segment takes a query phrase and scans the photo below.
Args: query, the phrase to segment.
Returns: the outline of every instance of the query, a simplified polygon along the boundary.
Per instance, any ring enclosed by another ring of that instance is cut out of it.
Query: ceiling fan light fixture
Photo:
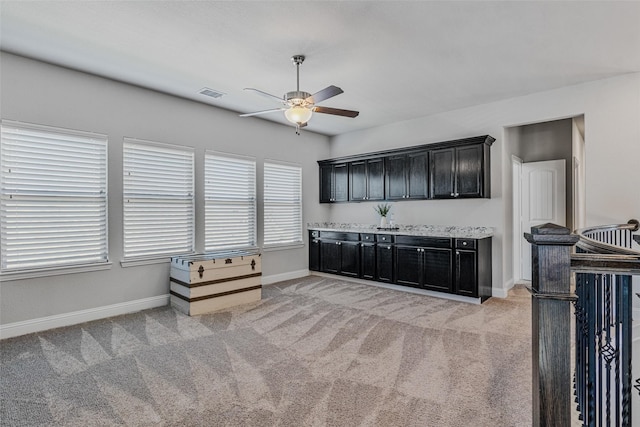
[[[305,123],[311,119],[312,113],[312,109],[302,106],[294,106],[284,111],[286,119],[290,122],[296,124],[301,124]]]

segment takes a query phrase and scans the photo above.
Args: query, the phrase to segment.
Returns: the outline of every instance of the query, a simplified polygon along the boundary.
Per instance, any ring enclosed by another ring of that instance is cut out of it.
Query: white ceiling
[[[111,78],[240,112],[248,112],[278,107],[278,103],[241,89],[252,86],[278,96],[295,89],[295,67],[289,58],[296,53],[308,57],[301,67],[301,90],[313,93],[333,83],[345,92],[320,105],[361,111],[356,119],[319,114],[313,115],[307,130],[332,135],[631,72],[640,72],[640,2],[480,1],[412,2],[232,1],[0,1],[0,49]],[[220,99],[208,98],[198,93],[205,86],[227,94]],[[287,123],[280,112],[244,120],[267,119]]]

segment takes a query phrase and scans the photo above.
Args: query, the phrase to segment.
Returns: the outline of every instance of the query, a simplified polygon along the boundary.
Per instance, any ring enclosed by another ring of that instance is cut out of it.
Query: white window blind
[[[107,136],[97,134],[7,121],[1,123],[0,182],[0,226],[2,261],[1,266],[2,272],[25,271],[45,268],[73,266],[108,262],[107,227]]]
[[[194,248],[194,152],[192,148],[174,146],[126,138],[123,144],[124,259],[153,258],[193,252]]]
[[[255,161],[253,160],[208,152],[205,156],[205,251],[211,251],[224,249],[256,247],[256,210]]]
[[[302,243],[302,202],[301,195],[302,179],[301,168],[296,166],[264,162],[264,246]]]

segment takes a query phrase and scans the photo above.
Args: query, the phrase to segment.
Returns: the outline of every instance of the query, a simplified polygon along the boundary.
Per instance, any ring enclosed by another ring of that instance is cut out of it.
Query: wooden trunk
[[[184,313],[190,315],[197,315],[261,300],[261,254],[256,251],[234,251],[186,256],[172,257],[170,275],[170,298],[172,306]]]

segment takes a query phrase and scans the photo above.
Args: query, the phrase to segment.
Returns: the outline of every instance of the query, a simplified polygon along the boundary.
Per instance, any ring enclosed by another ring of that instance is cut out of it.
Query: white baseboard
[[[513,288],[515,284],[514,280],[512,279],[511,279],[505,283],[503,288],[502,289],[496,288],[492,288],[492,297],[505,298],[507,298],[509,290]]]
[[[68,326],[114,316],[131,313],[147,309],[168,305],[169,301],[169,294],[157,296],[100,307],[61,314],[23,321],[0,325],[0,339],[8,338],[60,327]]]
[[[296,279],[310,275],[310,271],[306,269],[303,270],[300,270],[284,273],[266,276],[262,276],[262,280],[261,281],[263,285],[267,285],[282,281]]]
[[[492,288],[492,297],[503,298],[507,298],[508,294],[508,289],[498,289]]]

